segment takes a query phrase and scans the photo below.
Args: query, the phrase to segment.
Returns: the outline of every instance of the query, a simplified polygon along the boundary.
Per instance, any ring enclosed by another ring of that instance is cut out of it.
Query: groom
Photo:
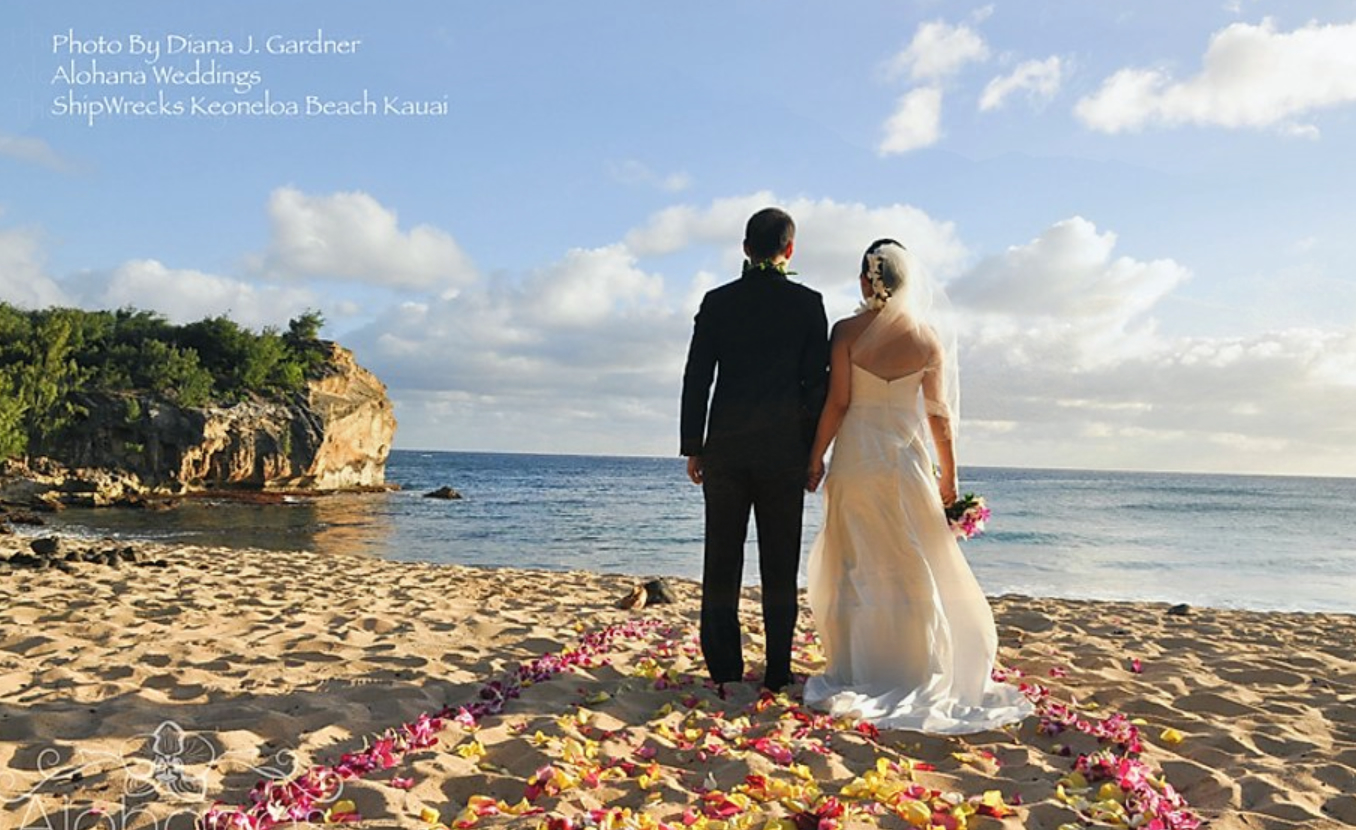
[[[786,265],[793,253],[795,226],[789,213],[768,207],[749,218],[744,239],[745,262],[741,278],[708,292],[696,317],[683,380],[681,412],[681,454],[686,456],[689,478],[703,487],[706,514],[701,619],[701,644],[710,677],[716,684],[742,680],[744,669],[738,608],[750,509],[756,519],[766,647],[765,687],[775,691],[791,682],[791,647],[797,616],[797,582],[801,545],[801,526],[809,449],[826,392],[828,355],[826,314],[819,293],[787,279]]]

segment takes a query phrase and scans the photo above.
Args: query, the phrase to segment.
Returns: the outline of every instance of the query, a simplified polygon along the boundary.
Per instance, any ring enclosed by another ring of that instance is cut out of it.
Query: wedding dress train
[[[1017,721],[1031,713],[1032,706],[1016,687],[990,679],[998,641],[991,609],[948,527],[925,443],[927,433],[918,402],[924,370],[888,381],[854,364],[851,369],[852,399],[838,433],[825,486],[824,521],[808,562],[808,598],[827,658],[826,673],[809,679],[803,692],[807,704],[838,715],[862,718],[879,726],[941,734],[973,733]]]

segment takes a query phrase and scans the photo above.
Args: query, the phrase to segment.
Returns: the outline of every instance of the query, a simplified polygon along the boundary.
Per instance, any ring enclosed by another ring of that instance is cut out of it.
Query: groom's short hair
[[[755,213],[747,222],[744,243],[747,254],[753,262],[757,262],[771,259],[782,253],[795,236],[795,222],[786,211],[773,207],[769,207]]]

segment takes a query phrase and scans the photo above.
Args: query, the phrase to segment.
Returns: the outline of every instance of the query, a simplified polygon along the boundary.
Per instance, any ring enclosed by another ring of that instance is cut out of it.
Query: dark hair
[[[758,211],[747,222],[744,242],[747,254],[754,263],[772,259],[782,253],[795,236],[795,223],[791,216],[783,210],[773,207]]]
[[[870,244],[864,253],[861,265],[861,273],[866,274],[868,267],[867,256],[888,245],[894,245],[903,249],[905,246],[896,240],[889,238],[882,238],[876,240]]]

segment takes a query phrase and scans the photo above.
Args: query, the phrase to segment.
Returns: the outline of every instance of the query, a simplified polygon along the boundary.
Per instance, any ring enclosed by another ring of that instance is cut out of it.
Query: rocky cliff
[[[323,373],[307,382],[306,389],[286,402],[248,401],[226,406],[181,408],[149,395],[90,394],[80,401],[89,414],[67,432],[50,455],[65,471],[47,470],[27,486],[30,495],[41,495],[45,485],[67,503],[96,505],[143,494],[175,494],[224,487],[276,490],[328,491],[382,487],[396,422],[384,385],[371,373],[358,365],[349,351],[333,343]],[[19,495],[12,480],[8,488],[0,487],[0,497]]]

